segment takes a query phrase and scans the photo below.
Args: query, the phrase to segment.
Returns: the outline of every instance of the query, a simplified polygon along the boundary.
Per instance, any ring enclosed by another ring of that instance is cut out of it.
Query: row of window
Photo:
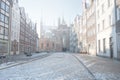
[[[0,4],[1,9],[2,9],[8,13],[9,13],[10,9],[10,6],[5,3],[6,2],[1,1]]]
[[[104,13],[105,11],[105,3],[103,3],[102,6],[102,12],[101,13]],[[111,1],[113,0],[108,0],[108,8],[109,8],[112,2]],[[100,17],[100,11],[98,9],[97,13],[98,19]],[[99,0],[98,1],[99,3]]]
[[[0,34],[3,35],[8,36],[8,28],[7,28],[0,26]]]
[[[102,20],[102,24],[100,25],[101,24],[96,25],[99,26],[97,28],[99,33],[101,30],[104,30],[106,25],[105,24],[105,20]],[[109,15],[108,22],[109,26],[113,25],[112,24],[112,19],[111,15]]]
[[[109,5],[107,5],[109,8],[112,3],[111,1],[113,0],[107,0],[107,4]],[[102,2],[100,2],[101,0],[97,0],[97,5],[100,6],[98,5]],[[104,1],[106,0],[103,0]]]
[[[103,53],[106,53],[106,38],[104,38],[103,41]],[[102,51],[101,48],[101,44],[102,40],[98,40],[98,48],[99,50],[97,51],[101,52]],[[112,43],[112,37],[110,37],[109,40],[109,44],[111,47]]]
[[[1,13],[0,14],[0,21],[5,23],[8,24],[9,22],[9,17]]]

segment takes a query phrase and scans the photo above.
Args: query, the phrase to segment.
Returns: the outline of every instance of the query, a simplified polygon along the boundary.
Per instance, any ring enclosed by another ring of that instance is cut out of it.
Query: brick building
[[[25,9],[22,7],[20,7],[20,39],[19,37],[20,41],[19,47],[20,49],[19,48],[20,52],[20,53],[24,53],[25,51],[25,36],[26,24],[26,20]]]
[[[20,45],[19,49],[20,47],[20,53],[33,53],[39,50],[37,50],[38,46],[37,48],[38,43],[37,39],[38,41],[38,36],[36,28],[36,24],[31,21],[31,20],[25,12],[24,8],[21,7],[20,10],[20,42],[19,47]]]

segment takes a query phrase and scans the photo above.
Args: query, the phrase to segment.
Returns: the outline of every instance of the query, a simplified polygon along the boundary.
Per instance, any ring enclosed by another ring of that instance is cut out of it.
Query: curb
[[[92,80],[97,80],[95,76],[92,72],[90,69],[89,71],[89,69],[78,57],[74,55],[71,56],[75,57],[79,62],[80,63],[85,67],[85,68],[88,72],[88,73],[92,74],[91,75],[94,79]]]

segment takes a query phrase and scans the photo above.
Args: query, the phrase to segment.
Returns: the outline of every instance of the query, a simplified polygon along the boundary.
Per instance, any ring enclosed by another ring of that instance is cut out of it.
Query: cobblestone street
[[[0,75],[3,77],[0,77],[0,80],[14,80],[12,79],[17,80],[94,80],[94,78],[82,64],[80,63],[79,62],[75,57],[69,54],[59,53],[57,53],[43,59],[38,60],[25,64],[17,66],[3,70],[0,71]]]
[[[42,59],[34,60],[36,61],[31,61],[31,62],[19,65],[9,68],[2,70],[0,70],[0,75],[3,77],[0,77],[0,80],[120,80],[120,72],[119,67],[120,69],[120,63],[119,61],[115,61],[102,58],[98,57],[94,57],[94,59],[93,60],[93,56],[82,55],[78,54],[60,53],[56,53]],[[114,67],[114,70],[111,68]],[[112,65],[111,66],[111,67],[108,66]],[[106,68],[107,67],[109,68]]]

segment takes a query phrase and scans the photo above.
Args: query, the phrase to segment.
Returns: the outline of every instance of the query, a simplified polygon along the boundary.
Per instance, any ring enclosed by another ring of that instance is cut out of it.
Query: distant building
[[[9,49],[10,45],[10,34],[11,24],[10,26],[11,22],[11,15],[12,9],[11,11],[12,5],[12,0],[1,0],[0,3],[0,55],[6,55],[10,54],[10,47]]]
[[[69,47],[70,43],[69,39],[71,38],[69,38],[70,34],[69,36],[70,28],[68,27],[67,26],[64,21],[64,20],[61,21],[59,21],[58,24],[58,28],[56,29],[50,29],[49,31],[51,32],[46,32],[49,30],[45,31],[44,29],[44,31],[42,30],[44,26],[42,24],[41,27],[41,31],[40,35],[41,33],[40,42],[39,41],[40,44],[40,51],[51,51],[58,52],[65,51],[69,51],[70,45]]]
[[[70,47],[70,27],[68,27],[64,20],[64,19],[61,20],[57,23],[59,23],[58,26],[58,30],[57,28],[55,32],[57,33],[55,33],[56,37],[59,37],[57,38],[61,40],[60,41],[62,44],[62,51],[69,51]]]
[[[43,37],[40,38],[39,43],[40,48],[40,52],[61,52],[62,50],[62,46],[60,42],[59,40],[58,42],[58,40],[53,32],[46,32]]]

